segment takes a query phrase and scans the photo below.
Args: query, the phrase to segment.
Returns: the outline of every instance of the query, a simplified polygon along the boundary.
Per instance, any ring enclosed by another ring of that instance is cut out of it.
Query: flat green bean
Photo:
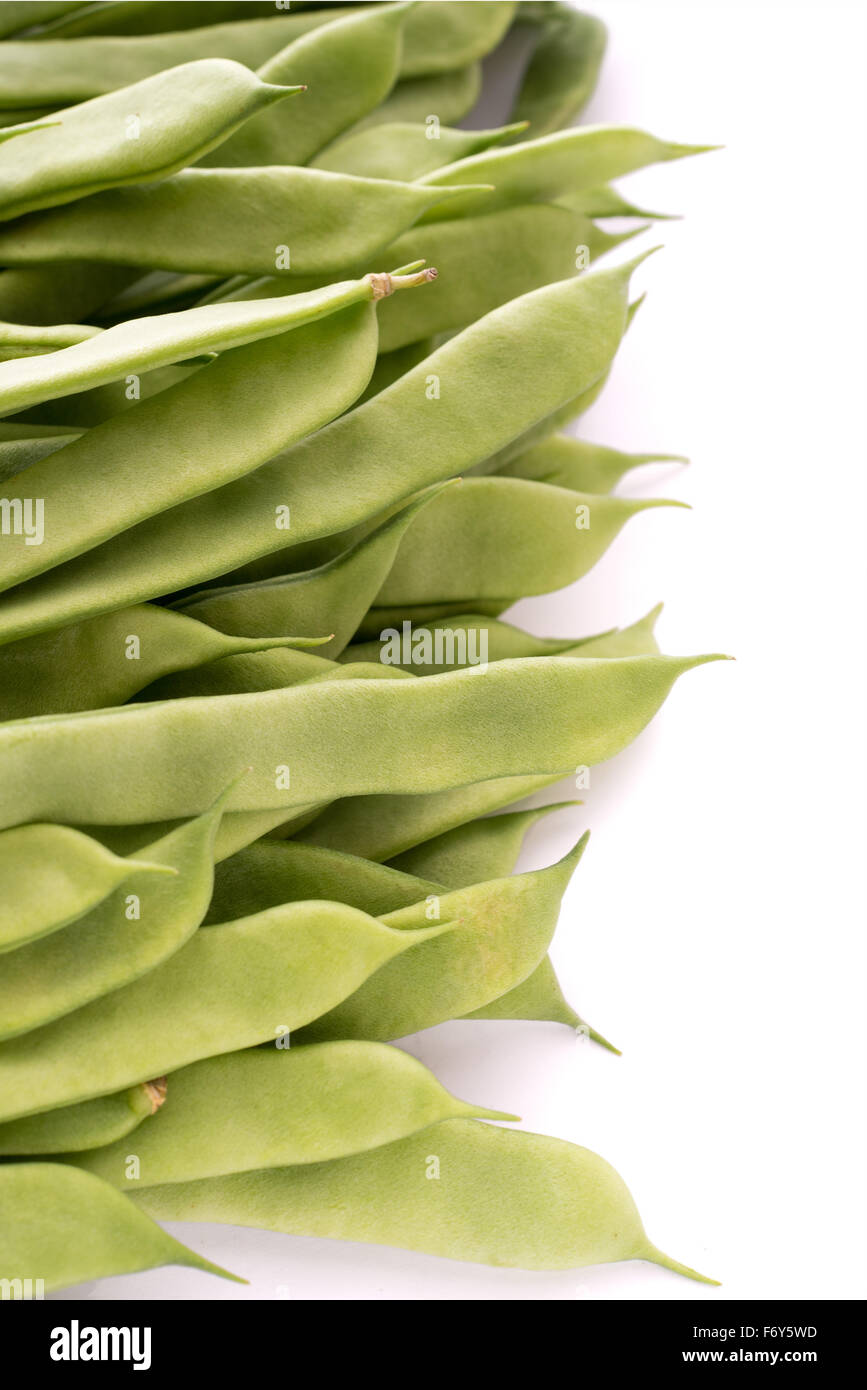
[[[166,1098],[165,1077],[153,1082],[141,1083],[124,1091],[71,1106],[0,1124],[0,1156],[67,1154],[86,1150],[114,1142],[128,1135],[156,1111]]]
[[[445,921],[455,922],[455,927],[440,940],[420,944],[417,950],[385,965],[350,995],[301,1029],[296,1039],[304,1043],[351,1037],[390,1041],[459,1017],[498,998],[525,980],[545,957],[556,925],[562,896],[589,839],[586,833],[572,852],[550,868],[471,885],[443,894],[434,905]],[[382,921],[398,930],[417,929],[431,919],[432,905],[427,898],[412,906],[383,915]]]
[[[264,82],[239,63],[221,59],[205,60],[171,68],[139,83],[55,113],[44,129],[0,145],[0,221],[130,183],[163,178],[180,170],[213,149],[258,112],[302,88]]]
[[[101,824],[130,824],[200,814],[244,767],[250,769],[229,794],[226,810],[294,810],[318,802],[362,795],[445,791],[489,778],[551,775],[609,759],[638,735],[661,706],[679,675],[718,656],[687,657],[643,656],[608,660],[549,657],[504,661],[424,679],[327,679],[260,693],[131,705],[112,710],[41,717],[0,725],[0,827],[32,820]],[[451,736],[428,758],[417,757],[431,730],[446,728]],[[343,676],[354,676],[352,668],[336,668]]]
[[[633,499],[574,492],[548,484],[503,477],[469,478],[459,486],[443,490],[414,520],[377,595],[375,604],[392,606],[473,600],[510,600],[560,589],[582,577],[597,563],[628,519],[649,508],[686,505],[661,499]]]
[[[293,833],[299,843],[321,846],[379,862],[388,861],[402,852],[449,830],[519,801],[560,781],[561,773],[544,775],[507,776],[487,779],[443,792],[426,794],[357,796],[343,799],[328,807],[311,824]]]
[[[126,1139],[92,1151],[67,1156],[73,1164],[126,1191],[227,1173],[322,1162],[381,1146],[455,1116],[514,1121],[516,1117],[463,1102],[448,1093],[420,1062],[395,1048],[360,1040],[286,1049],[256,1049],[202,1060],[169,1076],[169,1100],[152,1121],[138,1131],[132,1145]]]
[[[130,319],[104,330],[69,325],[49,331],[56,338],[65,333],[69,341],[51,342],[46,328],[18,329],[18,341],[44,342],[42,356],[0,363],[0,415],[70,394],[209,353],[224,353],[320,320],[356,303],[379,302],[419,277],[379,273],[332,284],[308,292],[248,301],[223,301],[177,312]],[[0,342],[6,330],[13,334],[18,326],[0,324]]]
[[[526,479],[587,493],[606,493],[611,491],[629,471],[637,467],[660,462],[687,463],[686,459],[679,455],[652,453],[630,454],[563,435],[553,435],[502,465],[497,471],[499,475]]]
[[[393,122],[363,128],[334,141],[310,161],[311,167],[366,177],[413,181],[432,171],[486,150],[524,131],[527,123],[518,123],[488,130],[465,130],[440,125],[437,118],[436,123]]]
[[[257,635],[272,635],[289,621],[298,629],[313,632],[331,627],[333,638],[319,647],[316,656],[333,659],[342,651],[389,574],[405,538],[410,537],[418,515],[434,499],[437,489],[429,489],[351,548],[316,569],[252,584],[212,588],[179,601],[175,606],[180,613],[225,633],[236,634],[239,625]]]
[[[456,203],[467,195],[463,189],[369,179],[304,168],[272,167],[245,169],[190,168],[158,183],[112,188],[64,206],[35,213],[11,227],[0,228],[0,261],[10,267],[83,260],[195,273],[268,275],[285,268],[299,274],[340,273],[348,263],[372,258],[437,203]]]
[[[624,331],[629,278],[637,262],[560,281],[506,304],[449,341],[380,394],[245,477],[141,524],[122,536],[20,587],[0,603],[0,643],[193,585],[218,575],[241,579],[236,569],[286,546],[279,520],[290,503],[293,544],[346,530],[434,483],[485,461],[572,400],[582,386],[586,392],[605,375]],[[337,315],[322,324],[295,330],[288,338],[327,330]],[[262,410],[260,387],[255,405]]]
[[[547,201],[577,189],[593,187],[653,163],[663,162],[705,152],[715,147],[666,143],[640,130],[626,127],[596,126],[558,132],[472,156],[423,176],[419,183],[428,186],[484,184],[496,186],[493,193],[468,191],[453,204],[425,212],[425,221],[487,213],[516,202]]]
[[[3,895],[0,901],[0,954],[56,932],[94,908],[132,877],[176,872],[167,865],[135,859],[120,858],[92,839],[71,828],[48,824],[31,824],[6,830],[0,834],[0,880],[3,884]]]
[[[134,862],[121,887],[65,929],[11,951],[4,960],[0,983],[0,1038],[9,1038],[46,1025],[146,974],[178,951],[197,929],[207,909],[212,890],[214,841],[222,812],[221,801],[213,809],[146,848],[147,859],[170,872],[156,875],[148,862],[140,870]]]
[[[392,859],[387,866],[406,874],[432,880],[454,891],[489,879],[502,878],[511,873],[528,830],[541,819],[553,812],[579,803],[564,802],[479,819],[435,837]]]
[[[374,304],[360,301],[317,322],[225,352],[209,366],[89,430],[84,436],[29,468],[22,479],[28,497],[41,499],[44,519],[42,542],[36,543],[23,531],[2,536],[4,559],[0,589],[6,589],[90,549],[114,535],[126,544],[129,526],[253,470],[284,446],[326,423],[355,400],[368,381],[376,357],[377,331]],[[282,391],[288,378],[293,384],[292,408],[287,408]],[[105,503],[96,509],[91,505],[95,491],[105,490]]]
[[[398,4],[347,15],[306,34],[264,63],[257,75],[262,82],[281,84],[303,83],[307,90],[293,112],[274,109],[259,115],[202,162],[223,167],[307,164],[314,155],[387,97],[400,73],[403,25],[413,6]],[[393,173],[382,177],[395,179],[401,176]]]
[[[25,1282],[38,1277],[47,1292],[93,1279],[172,1264],[186,1266],[234,1280],[238,1278],[206,1260],[171,1237],[106,1182],[63,1163],[27,1163],[0,1164],[0,1278]]]
[[[109,1094],[156,1075],[166,1074],[205,1057],[236,1051],[294,1032],[356,989],[367,976],[395,956],[453,928],[450,922],[414,931],[392,929],[365,914],[337,903],[309,902],[291,904],[195,934],[182,949],[140,979],[98,999],[53,1024],[0,1043],[0,1119],[12,1119]]]
[[[319,1165],[305,1165],[151,1188],[134,1198],[136,1205],[159,1220],[219,1221],[297,1234],[385,1244],[459,1260],[529,1269],[562,1269],[641,1258],[702,1282],[714,1282],[663,1254],[648,1240],[628,1189],[613,1168],[595,1153],[560,1140],[468,1120],[447,1120],[435,1128],[367,1153]]]
[[[267,651],[274,648],[320,646],[323,639],[300,637],[227,636],[213,627],[156,605],[139,605],[0,647],[0,721],[46,714],[78,711],[123,704],[128,698],[168,673],[206,665],[235,654]],[[315,660],[309,674],[317,670]]]
[[[541,21],[540,32],[529,63],[523,75],[512,110],[513,120],[528,121],[534,135],[542,135],[571,124],[584,108],[594,92],[608,37],[605,26],[594,16],[577,12],[570,4],[546,3],[536,8]],[[528,12],[522,7],[522,16]]]
[[[222,24],[173,33],[127,37],[84,37],[73,42],[60,38],[48,38],[38,42],[14,41],[3,44],[3,67],[0,71],[0,109],[39,105],[52,110],[133,85],[162,71],[198,59],[229,59],[254,70],[303,33],[351,10],[335,10],[328,12],[302,12],[245,22]]]
[[[204,924],[234,916],[249,915],[284,902],[306,898],[329,898],[377,915],[440,898],[452,889],[507,875],[512,870],[526,827],[558,806],[549,806],[478,820],[423,843],[412,853],[413,873],[318,846],[289,840],[278,843],[265,840],[245,848],[216,867],[213,899]],[[565,1000],[550,962],[546,959],[521,983],[467,1017],[538,1019],[584,1028],[591,1038],[610,1048],[610,1044],[582,1021]],[[433,881],[428,872],[442,871],[443,881]]]
[[[386,651],[391,659],[400,654],[400,661],[394,664],[415,674],[427,676],[478,664],[482,641],[487,645],[487,661],[550,655],[584,657],[657,654],[659,650],[653,637],[653,627],[660,605],[636,624],[583,638],[541,639],[488,615],[485,611],[424,619],[421,623],[410,622],[409,630],[399,630],[399,652],[393,638],[381,638],[382,631],[396,622],[393,609],[371,608],[359,630],[376,633],[375,640],[354,642],[338,659],[344,664],[377,662]],[[413,658],[414,643],[417,656],[431,657],[430,664],[419,665]]]

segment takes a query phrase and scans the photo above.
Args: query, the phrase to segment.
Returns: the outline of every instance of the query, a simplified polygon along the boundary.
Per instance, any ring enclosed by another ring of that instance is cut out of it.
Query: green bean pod
[[[159,1078],[107,1096],[0,1124],[0,1156],[50,1155],[81,1152],[117,1141],[132,1133],[145,1119],[153,1115],[164,1101],[166,1093],[166,1078]]]
[[[54,454],[30,466],[21,481],[24,497],[40,499],[44,521],[37,540],[25,530],[0,537],[3,559],[0,589],[7,589],[119,535],[122,544],[134,524],[256,469],[289,441],[298,440],[332,419],[357,398],[370,376],[376,356],[377,336],[375,309],[367,297],[318,322],[226,352],[206,368],[109,419]],[[292,406],[288,409],[281,390],[288,378],[293,384]],[[94,493],[106,489],[104,506],[92,507]]]
[[[535,135],[542,135],[571,124],[584,108],[593,94],[606,47],[607,35],[605,26],[594,16],[577,12],[571,5],[547,3],[533,7],[521,6],[520,17],[525,17],[532,8],[541,21],[538,37],[529,62],[522,77],[512,110],[512,118],[517,121],[527,121]]]
[[[41,1280],[45,1292],[90,1280],[172,1264],[182,1265],[238,1281],[237,1277],[204,1259],[166,1233],[106,1182],[63,1163],[0,1163],[0,1277],[5,1281]]]
[[[222,167],[307,164],[315,154],[387,97],[400,73],[403,26],[413,6],[396,4],[350,14],[308,32],[263,64],[257,75],[262,82],[283,85],[300,82],[306,88],[303,101],[296,104],[294,117],[285,111],[264,111],[201,162]],[[385,174],[385,178],[398,178],[398,174]]]
[[[0,880],[4,884],[0,903],[0,954],[47,936],[88,913],[133,876],[170,875],[176,870],[159,862],[118,857],[96,841],[69,827],[47,824],[31,824],[7,830],[0,834]],[[5,961],[0,981],[1,993],[7,969]]]
[[[106,1095],[209,1056],[232,1052],[293,1033],[356,989],[368,975],[398,954],[453,928],[450,922],[417,930],[395,930],[361,912],[336,903],[310,902],[291,904],[194,934],[183,948],[141,978],[94,1001],[50,1025],[0,1043],[0,1120],[12,1119]]]
[[[332,639],[318,648],[317,657],[334,658],[343,650],[392,568],[404,538],[411,535],[415,520],[436,494],[436,489],[429,489],[355,545],[317,569],[251,584],[211,588],[176,602],[178,612],[225,633],[235,634],[241,625],[255,634],[271,635],[289,619],[299,630],[320,631],[330,627]]]
[[[254,344],[324,318],[359,303],[380,303],[409,282],[426,283],[432,276],[422,271],[420,276],[393,276],[386,273],[367,274],[357,280],[332,283],[312,291],[251,301],[223,301],[182,311],[131,319],[102,331],[88,326],[68,326],[49,330],[54,335],[77,333],[66,342],[49,342],[47,329],[29,326],[22,331],[45,345],[39,356],[0,363],[0,415],[18,411],[39,403],[97,387],[136,374],[149,373],[161,367]],[[18,326],[0,324],[0,339],[4,331]]]
[[[634,468],[661,462],[687,463],[681,455],[646,453],[631,454],[563,435],[553,435],[501,465],[497,471],[499,475],[526,479],[586,493],[606,493],[612,491],[626,474]]]
[[[68,1155],[68,1161],[125,1191],[249,1170],[323,1162],[381,1146],[456,1116],[513,1121],[513,1116],[466,1103],[453,1097],[420,1062],[395,1048],[360,1040],[305,1047],[254,1049],[204,1060],[170,1074],[167,1102],[131,1143],[125,1139],[89,1152]]]
[[[41,1027],[143,976],[178,951],[196,930],[205,915],[212,891],[214,842],[222,812],[222,800],[209,811],[147,847],[148,859],[165,868],[164,874],[154,874],[149,863],[140,871],[133,863],[123,885],[60,932],[18,947],[4,959],[0,982],[0,1038],[10,1038]]]
[[[635,128],[598,126],[563,131],[474,155],[426,175],[419,182],[426,187],[480,184],[494,185],[494,193],[469,190],[447,208],[432,208],[423,215],[426,221],[488,213],[506,205],[520,202],[549,201],[577,189],[594,187],[646,166],[709,151],[713,146],[685,145],[662,141]]]
[[[12,267],[83,260],[195,273],[268,275],[285,268],[301,275],[340,272],[347,264],[372,258],[437,203],[461,201],[466,190],[368,179],[304,168],[267,167],[247,169],[190,168],[158,183],[112,188],[64,206],[39,212],[0,230],[0,262]]]
[[[341,532],[434,483],[485,461],[572,400],[582,383],[587,391],[607,372],[625,327],[628,281],[637,261],[550,285],[503,306],[452,339],[376,397],[246,477],[144,523],[83,557],[21,587],[0,604],[0,643],[193,585],[218,575],[255,579],[236,570],[261,557],[285,549],[286,534],[280,520],[290,502],[293,544]],[[326,331],[333,318],[288,336],[296,346],[300,335]]]
[[[223,59],[204,60],[169,69],[135,85],[55,113],[44,128],[0,146],[0,220],[6,220],[126,184],[164,178],[191,164],[224,141],[248,119],[301,88],[266,83],[239,63]]]
[[[563,1269],[641,1258],[702,1282],[714,1282],[663,1254],[648,1240],[628,1189],[613,1168],[595,1153],[557,1139],[504,1129],[469,1120],[447,1120],[435,1128],[368,1153],[323,1164],[241,1174],[149,1189],[133,1198],[140,1208],[160,1220],[220,1221],[298,1234],[383,1244],[476,1263],[528,1269]]]
[[[445,791],[490,778],[554,775],[610,758],[635,738],[658,710],[678,676],[719,656],[680,657],[644,656],[604,660],[550,657],[504,661],[424,679],[328,679],[256,694],[170,701],[78,714],[39,717],[0,725],[0,827],[32,820],[125,825],[200,814],[244,767],[249,769],[231,790],[226,810],[291,812],[314,803],[362,795]],[[433,758],[417,758],[432,728],[450,728],[450,737]],[[337,667],[336,674],[353,678],[353,669]]]
[[[343,664],[372,663],[388,658],[389,664],[397,655],[400,668],[424,677],[477,664],[484,644],[485,660],[489,662],[524,657],[553,656],[633,656],[659,653],[651,632],[660,606],[634,625],[585,638],[538,638],[511,625],[481,614],[456,615],[452,618],[429,620],[399,633],[399,646],[392,637],[382,637],[383,622],[378,609],[372,608],[368,613],[369,626],[380,629],[375,640],[354,642],[338,658]]]
[[[458,1017],[499,997],[526,979],[544,958],[555,929],[562,896],[589,839],[586,833],[572,852],[550,868],[466,887],[384,915],[382,921],[398,929],[418,928],[436,912],[457,925],[439,942],[427,942],[402,960],[390,962],[341,1003],[300,1030],[298,1041],[320,1042],[343,1037],[390,1041]]]
[[[397,551],[393,564],[376,597],[376,605],[397,606],[432,603],[465,603],[472,600],[511,600],[560,589],[582,577],[597,563],[629,518],[654,507],[686,505],[661,499],[632,499],[574,492],[548,484],[503,477],[466,479],[460,487],[445,489],[415,519]]]
[[[236,654],[321,646],[323,639],[302,637],[227,636],[214,627],[156,605],[139,605],[0,647],[0,721],[119,705],[168,673],[210,664]],[[305,676],[314,673],[302,666]]]

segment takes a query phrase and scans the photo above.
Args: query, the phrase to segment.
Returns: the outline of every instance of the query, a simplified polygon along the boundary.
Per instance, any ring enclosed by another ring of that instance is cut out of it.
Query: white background
[[[649,291],[603,397],[580,425],[585,437],[636,451],[670,449],[693,459],[688,470],[648,469],[620,490],[684,498],[694,512],[656,510],[635,519],[593,573],[570,591],[520,604],[513,616],[539,634],[582,634],[633,621],[662,598],[667,604],[657,632],[667,652],[729,651],[738,659],[688,673],[639,743],[594,773],[584,808],[558,813],[531,833],[520,867],[535,867],[559,857],[589,825],[593,838],[566,897],[553,954],[569,999],[625,1053],[618,1059],[550,1024],[449,1024],[406,1042],[459,1095],[523,1114],[525,1127],[577,1141],[604,1154],[628,1181],[652,1238],[673,1255],[723,1281],[716,1291],[640,1263],[553,1274],[489,1270],[396,1251],[225,1228],[172,1226],[206,1256],[250,1278],[247,1289],[174,1268],[88,1286],[65,1297],[415,1299],[722,1299],[865,1296],[863,1023],[864,673],[864,9],[857,3],[673,3],[669,0],[597,0],[587,6],[609,24],[610,43],[599,90],[584,120],[637,125],[674,141],[724,144],[723,151],[641,172],[620,185],[643,205],[684,214],[683,222],[661,223],[615,257],[661,241],[666,248],[637,271],[635,288]]]

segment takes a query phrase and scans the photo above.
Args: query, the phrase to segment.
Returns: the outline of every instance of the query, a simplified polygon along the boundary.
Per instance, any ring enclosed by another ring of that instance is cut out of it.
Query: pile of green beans
[[[401,2],[395,4],[168,3],[0,3],[0,1279],[58,1287],[172,1263],[235,1279],[165,1234],[158,1220],[207,1220],[404,1247],[455,1259],[548,1270],[638,1258],[700,1280],[649,1242],[625,1184],[601,1157],[566,1142],[499,1126],[519,1118],[451,1095],[399,1040],[451,1020],[539,1022],[570,1028],[617,1052],[568,1002],[549,954],[563,896],[588,844],[586,831],[558,864],[514,873],[526,832],[549,812],[574,815],[575,801],[519,808],[516,803],[617,754],[653,719],[679,675],[719,657],[663,655],[653,632],[659,612],[601,633],[538,639],[507,620],[513,602],[570,586],[594,566],[632,517],[677,503],[616,493],[630,470],[674,456],[624,453],[567,432],[603,389],[637,305],[630,280],[645,256],[597,270],[596,263],[652,219],[610,184],[632,170],[702,152],[629,127],[572,126],[593,94],[607,39],[599,20],[558,3]],[[529,55],[511,105],[493,128],[461,127],[482,90],[482,58],[518,42]]]

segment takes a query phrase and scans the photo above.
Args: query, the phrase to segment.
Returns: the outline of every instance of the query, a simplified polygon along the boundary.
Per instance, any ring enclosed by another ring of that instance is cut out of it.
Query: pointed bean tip
[[[649,1242],[647,1247],[636,1254],[636,1258],[647,1260],[680,1275],[698,1282],[717,1287],[721,1286],[720,1281],[704,1275],[692,1268],[670,1257]]]
[[[588,1035],[591,1040],[610,1052],[614,1055],[619,1057],[623,1055],[621,1049],[618,1048],[594,1028],[583,1020],[579,1018],[579,1024],[588,1030]]]

